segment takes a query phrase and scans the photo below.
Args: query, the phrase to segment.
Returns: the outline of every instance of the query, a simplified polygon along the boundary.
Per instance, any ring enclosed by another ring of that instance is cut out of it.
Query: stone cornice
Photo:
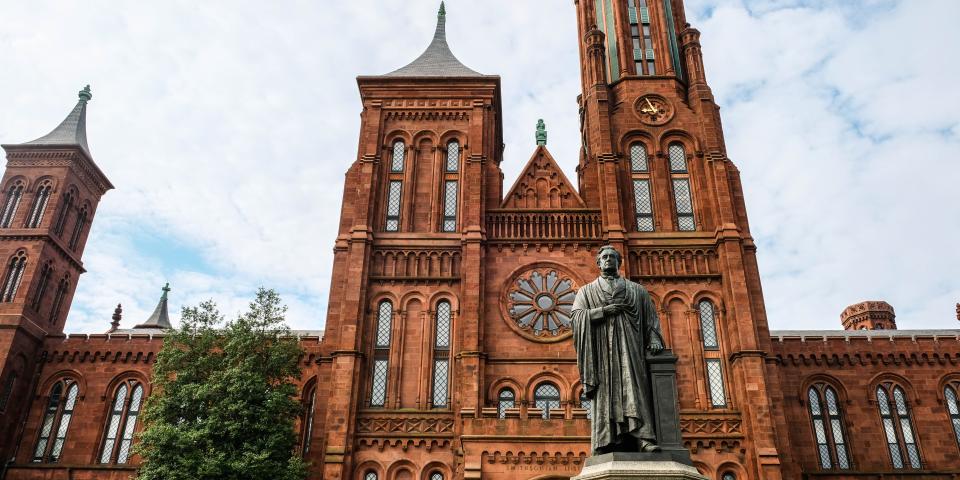
[[[106,176],[86,153],[78,147],[49,148],[26,145],[2,145],[7,152],[7,167],[68,167],[73,171],[88,190],[99,197],[114,187]]]

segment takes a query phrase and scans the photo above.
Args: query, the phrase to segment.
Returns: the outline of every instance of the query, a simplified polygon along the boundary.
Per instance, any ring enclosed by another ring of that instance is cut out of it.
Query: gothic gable
[[[537,148],[519,177],[502,202],[500,208],[537,209],[584,208],[585,203],[559,167],[544,145]]]

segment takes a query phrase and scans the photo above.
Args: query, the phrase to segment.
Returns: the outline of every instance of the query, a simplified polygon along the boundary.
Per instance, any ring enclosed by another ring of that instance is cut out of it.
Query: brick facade
[[[303,332],[303,401],[308,411],[301,420],[301,452],[312,464],[311,479],[381,479],[563,479],[577,474],[590,451],[588,411],[581,406],[579,381],[566,313],[570,292],[596,276],[595,252],[610,243],[624,254],[623,273],[646,286],[657,304],[666,343],[677,355],[682,435],[698,469],[710,478],[763,479],[832,478],[956,478],[960,473],[959,433],[952,430],[947,389],[960,380],[960,331],[896,331],[892,307],[881,301],[850,306],[842,318],[847,331],[768,331],[757,261],[738,171],[726,154],[718,111],[704,73],[697,30],[686,25],[681,0],[601,0],[577,3],[583,93],[580,97],[583,142],[575,184],[563,173],[545,145],[536,146],[525,169],[510,189],[503,189],[500,77],[476,73],[455,60],[446,43],[442,10],[433,44],[413,63],[388,75],[358,77],[362,108],[358,156],[347,169],[325,333]],[[58,271],[80,275],[82,245],[71,251],[52,233],[20,229],[0,228],[0,253],[5,259],[24,248],[30,260],[15,301],[0,304],[0,387],[16,371],[13,393],[0,414],[0,454],[10,459],[5,478],[129,478],[139,458],[101,463],[117,389],[139,383],[149,395],[151,365],[163,339],[161,329],[116,330],[102,335],[63,335],[62,318],[44,324],[26,300],[38,274],[36,258],[52,258]],[[93,208],[109,184],[92,162],[83,139],[82,145],[10,145],[3,189],[17,176],[32,185],[44,175],[56,180],[51,206],[74,183]],[[33,462],[49,405],[60,419],[66,402],[50,402],[54,385],[68,380],[79,385],[72,418],[56,462],[47,454]],[[904,393],[911,430],[894,429],[905,469],[894,469],[876,388]],[[829,437],[830,469],[822,468],[810,388],[836,396],[839,424]],[[910,468],[906,443],[916,446],[921,468]]]

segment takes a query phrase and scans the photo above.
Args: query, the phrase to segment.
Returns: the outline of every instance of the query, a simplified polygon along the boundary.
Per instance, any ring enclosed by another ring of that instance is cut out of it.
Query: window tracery
[[[16,253],[9,261],[6,275],[4,280],[2,292],[0,292],[0,301],[6,303],[13,302],[15,298],[23,276],[27,260],[25,252],[21,250]]]
[[[503,388],[499,391],[498,398],[498,418],[502,419],[506,417],[506,409],[515,408],[515,402],[516,398],[513,390],[509,388]]]
[[[34,452],[32,462],[37,463],[45,462],[54,463],[59,461],[79,394],[79,385],[72,379],[67,378],[56,382],[51,389]]]
[[[48,201],[52,191],[52,180],[44,180],[39,186],[36,191],[34,203],[28,217],[26,227],[29,228],[35,228],[39,227],[42,221]]]
[[[550,415],[550,410],[560,408],[560,392],[557,386],[549,382],[543,382],[536,387],[534,394],[534,404],[536,408],[542,409],[542,418],[548,419]]]
[[[450,333],[451,329],[452,311],[450,302],[443,300],[438,303],[435,315],[434,360],[433,371],[433,394],[432,403],[433,407],[446,407],[448,403]]]
[[[25,186],[23,180],[18,179],[9,185],[2,212],[0,212],[0,228],[9,228],[16,213],[16,211],[22,197]]]
[[[850,469],[850,464],[845,437],[844,422],[838,396],[832,387],[823,383],[818,383],[809,387],[807,392],[808,406],[817,447],[817,452],[821,468],[826,469]]]
[[[677,229],[681,231],[696,231],[696,224],[694,218],[693,203],[685,149],[682,143],[675,142],[668,145],[668,153],[676,215]]]
[[[571,332],[571,314],[576,285],[572,279],[557,269],[545,268],[534,268],[520,274],[513,282],[507,293],[507,311],[513,327],[529,338],[538,339],[562,339]]]
[[[132,442],[144,395],[144,389],[142,383],[131,379],[123,382],[116,388],[106,429],[100,457],[100,464],[107,464],[112,463],[123,464],[128,462],[131,451]]]
[[[373,361],[370,403],[371,407],[385,407],[388,379],[388,361],[390,348],[393,308],[392,301],[384,300],[378,304],[375,345]]]
[[[893,467],[899,469],[907,468],[920,469],[922,464],[913,426],[908,400],[902,387],[892,382],[884,382],[876,387],[876,397],[891,460]]]
[[[958,446],[960,448],[960,382],[951,382],[944,386],[944,396],[947,412],[954,431]]]

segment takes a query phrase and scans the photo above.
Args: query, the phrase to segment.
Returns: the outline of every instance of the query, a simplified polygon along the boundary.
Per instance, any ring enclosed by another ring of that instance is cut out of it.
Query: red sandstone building
[[[679,356],[678,381],[683,439],[701,473],[714,479],[883,478],[956,478],[960,473],[960,331],[897,331],[893,309],[884,302],[862,302],[842,312],[843,331],[769,331],[738,170],[726,155],[718,110],[704,75],[698,31],[686,25],[682,0],[598,0],[575,2],[580,36],[582,145],[575,184],[565,177],[546,147],[546,131],[538,130],[537,145],[519,179],[503,190],[500,77],[477,73],[456,60],[446,44],[442,9],[433,42],[417,60],[387,75],[358,77],[362,110],[358,157],[347,170],[325,332],[303,332],[301,454],[313,464],[311,478],[363,480],[561,479],[576,475],[589,451],[589,419],[582,405],[568,318],[574,290],[594,277],[596,248],[609,243],[624,253],[624,273],[647,286],[658,304],[666,344]],[[6,459],[0,479],[130,478],[139,459],[130,453],[143,400],[151,394],[150,370],[167,327],[166,291],[151,319],[133,329],[119,329],[119,311],[110,332],[98,335],[64,335],[64,324],[82,265],[86,235],[100,197],[113,186],[95,164],[84,135],[88,93],[86,89],[68,118],[50,134],[26,144],[4,145],[8,161],[0,186],[0,259],[5,261],[0,294],[0,458]]]

